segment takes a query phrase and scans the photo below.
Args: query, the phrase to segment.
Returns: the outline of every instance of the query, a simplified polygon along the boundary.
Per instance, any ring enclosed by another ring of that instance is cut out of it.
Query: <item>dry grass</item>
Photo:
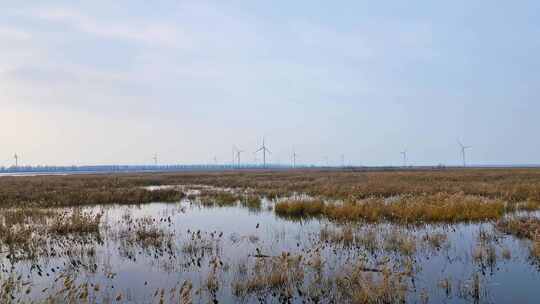
[[[532,243],[530,252],[532,257],[538,261],[540,261],[540,237],[536,238],[535,238]]]
[[[69,206],[86,204],[143,203],[154,201],[174,201],[180,198],[180,193],[171,189],[148,191],[140,188],[144,186],[159,185],[197,184],[231,188],[252,189],[270,198],[290,196],[296,193],[304,193],[316,197],[354,201],[369,198],[384,198],[406,194],[414,196],[428,196],[443,193],[450,195],[462,193],[468,195],[506,201],[528,210],[537,210],[540,206],[540,169],[479,169],[457,170],[434,171],[384,171],[374,172],[296,170],[279,172],[263,171],[202,173],[198,172],[186,173],[158,173],[136,174],[12,177],[1,177],[0,182],[0,206],[18,206],[22,204],[40,206]]]
[[[70,212],[63,213],[53,218],[52,222],[48,229],[49,232],[60,235],[71,234],[99,233],[99,227],[101,220],[101,214],[92,214],[83,212],[81,209],[76,208]]]
[[[289,217],[306,217],[319,216],[323,214],[325,209],[325,205],[322,201],[318,200],[309,201],[307,200],[287,200],[276,203],[275,208],[275,212],[279,215]]]
[[[1,223],[0,228],[0,239],[1,243],[9,247],[21,245],[27,243],[31,238],[33,232],[32,228],[26,226],[16,225],[10,225],[10,226]]]
[[[292,256],[284,252],[281,256],[273,258],[266,258],[258,259],[250,275],[242,275],[232,282],[232,286],[233,294],[239,298],[243,298],[250,294],[274,291],[285,293],[290,293],[290,291],[295,284],[302,281],[304,277],[304,272],[302,260],[302,256]]]
[[[513,235],[519,238],[525,238],[531,240],[530,251],[530,257],[536,261],[540,262],[540,219],[535,217],[513,217],[511,218],[505,219],[498,222],[496,226],[499,230],[505,233]]]
[[[427,234],[423,236],[423,241],[427,243],[432,248],[438,250],[442,248],[446,245],[448,245],[448,238],[447,234],[440,232],[436,232],[432,233],[427,233]]]
[[[184,195],[173,189],[162,189],[150,191],[141,187],[151,185],[152,178],[150,176],[145,180],[137,180],[111,175],[76,175],[72,176],[45,176],[23,177],[1,177],[0,182],[0,207],[45,207],[66,206],[118,204],[138,204],[152,202],[164,202],[177,201]]]
[[[416,245],[416,239],[405,231],[401,229],[392,229],[384,239],[384,249],[388,251],[398,252],[406,256],[411,256],[415,253],[417,248]]]
[[[242,206],[246,207],[251,210],[256,211],[261,210],[262,203],[261,199],[259,195],[255,195],[251,194],[253,195],[246,195],[246,196],[242,198],[241,202]]]
[[[349,271],[347,271],[336,279],[336,284],[338,295],[338,302],[355,303],[371,303],[375,304],[398,303],[405,303],[408,289],[403,276],[388,269],[384,269],[380,272],[375,272],[365,271],[366,267],[361,263]]]
[[[212,207],[216,206],[221,207],[230,206],[234,206],[243,198],[238,195],[231,192],[214,190],[216,191],[204,191],[198,196],[198,200],[203,206]]]
[[[339,203],[324,203],[319,200],[312,201],[300,200],[288,200],[277,203],[274,210],[279,216],[294,217],[306,217],[321,216],[340,221],[356,221],[361,220],[370,222],[385,221],[383,220],[406,223],[475,221],[499,219],[505,212],[505,205],[503,201],[456,193],[455,194],[438,193],[430,195],[404,196],[393,201],[374,198],[351,202]]]
[[[346,247],[351,247],[355,242],[355,235],[352,228],[350,226],[346,226],[339,229],[334,229],[327,227],[329,226],[324,226],[320,231],[319,237],[321,242],[329,242],[335,244],[341,244]]]
[[[533,239],[540,235],[540,219],[533,217],[511,217],[497,222],[496,227],[501,231],[505,233],[513,235],[519,238]]]
[[[289,196],[295,193],[304,193],[314,196],[321,196],[325,198],[351,200],[374,197],[388,197],[404,194],[420,195],[425,194],[436,194],[440,192],[451,194],[463,192],[464,194],[504,200],[512,202],[540,201],[540,169],[453,169],[436,171],[431,170],[401,171],[373,171],[369,172],[349,171],[339,171],[298,170],[277,172],[267,171],[202,173],[177,173],[122,176],[122,182],[127,181],[134,183],[148,183],[161,185],[170,184],[200,184],[232,188],[250,188],[271,198],[281,196]]]
[[[459,294],[461,298],[471,301],[475,303],[480,303],[480,300],[485,296],[486,292],[485,287],[484,287],[479,274],[475,272],[470,279],[462,283],[460,287]]]

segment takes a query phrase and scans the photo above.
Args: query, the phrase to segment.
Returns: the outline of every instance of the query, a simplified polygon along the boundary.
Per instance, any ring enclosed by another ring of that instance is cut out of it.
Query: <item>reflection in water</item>
[[[68,234],[49,237],[37,246],[20,249],[26,256],[19,256],[13,251],[2,251],[1,261],[2,299],[26,302],[33,300],[43,301],[49,299],[59,302],[70,301],[148,303],[154,302],[177,303],[182,299],[186,301],[232,303],[240,301],[249,302],[356,302],[380,299],[390,302],[471,303],[533,303],[540,295],[540,278],[536,260],[530,255],[530,242],[498,233],[492,223],[412,226],[406,227],[387,223],[338,225],[323,219],[292,220],[276,217],[271,210],[273,202],[253,200],[234,206],[209,208],[188,200],[175,204],[156,203],[137,206],[116,206],[87,208],[85,212],[102,215],[99,233],[91,233],[80,236]]]

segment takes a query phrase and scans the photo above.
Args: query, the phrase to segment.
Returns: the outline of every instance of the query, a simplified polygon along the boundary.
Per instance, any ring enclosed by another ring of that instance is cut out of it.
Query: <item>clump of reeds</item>
[[[422,240],[426,243],[432,248],[438,250],[442,248],[444,246],[448,244],[448,238],[447,234],[440,232],[434,232],[432,233],[427,233],[423,236]]]
[[[242,200],[241,196],[231,192],[225,191],[203,191],[198,197],[198,201],[204,206],[211,207],[216,206],[220,207],[229,206],[236,206],[237,202]]]
[[[540,200],[536,200],[528,199],[524,202],[515,204],[515,209],[525,211],[535,211],[540,209]]]
[[[411,235],[400,229],[395,228],[388,233],[384,239],[384,248],[389,251],[392,251],[400,253],[406,256],[412,256],[416,251],[416,239]]]
[[[252,194],[251,195],[247,195],[242,198],[241,203],[242,206],[254,211],[257,211],[261,209],[262,201],[260,197],[260,196]]]
[[[327,242],[341,244],[346,247],[352,246],[355,242],[355,236],[352,227],[348,226],[345,226],[340,229],[333,229],[328,227],[326,224],[325,226],[321,228],[319,236],[321,242]]]
[[[0,210],[0,214],[3,218],[4,222],[7,226],[11,226],[19,224],[24,224],[28,225],[37,224],[44,225],[48,217],[49,218],[57,215],[57,211],[52,209],[47,208],[25,207],[20,208],[12,208]]]
[[[277,257],[259,258],[253,268],[252,274],[242,276],[233,281],[232,286],[234,296],[242,298],[250,294],[255,293],[272,291],[280,293],[289,293],[294,284],[302,281],[304,276],[303,261],[302,256],[293,256],[284,252],[281,256]]]
[[[276,214],[283,216],[292,217],[309,217],[318,216],[324,213],[325,208],[325,204],[320,200],[286,200],[276,203],[275,210]]]
[[[26,226],[22,225],[13,225],[9,226],[2,223],[0,226],[0,239],[1,243],[10,246],[21,245],[31,241],[32,231],[31,227]]]
[[[379,270],[367,267],[362,263],[360,263],[350,270],[339,276],[336,280],[336,284],[338,296],[338,302],[357,303],[405,303],[408,290],[408,286],[406,283],[402,274],[394,272],[387,268]]]
[[[485,293],[482,283],[480,275],[476,272],[475,272],[468,281],[462,283],[460,287],[459,293],[460,297],[474,301],[474,303],[480,303],[480,299],[482,298]]]
[[[98,233],[102,215],[101,213],[93,214],[83,212],[81,209],[77,208],[69,212],[64,213],[54,217],[48,229],[49,232],[60,235],[71,234]]]
[[[536,235],[540,235],[540,219],[535,217],[530,217],[527,216],[523,217],[511,217],[498,221],[496,225],[496,228],[505,233],[513,235],[520,238],[534,239]]]
[[[506,233],[514,235],[519,238],[525,238],[531,240],[530,251],[530,257],[536,261],[540,261],[540,219],[535,217],[530,216],[528,217],[514,217],[508,218],[500,221],[496,224],[496,228]]]
[[[166,234],[163,230],[155,226],[148,226],[144,225],[138,227],[135,231],[136,241],[143,247],[160,247]]]
[[[200,231],[194,232],[189,233],[189,239],[183,244],[182,248],[182,252],[187,255],[193,257],[199,257],[207,255],[218,254],[220,249],[219,237],[212,234],[208,235]]]
[[[438,286],[439,288],[443,289],[447,298],[450,298],[452,294],[452,282],[450,278],[448,277],[449,278],[445,278],[439,281]]]
[[[507,260],[510,260],[512,256],[510,249],[508,247],[504,247],[502,250],[502,257]]]

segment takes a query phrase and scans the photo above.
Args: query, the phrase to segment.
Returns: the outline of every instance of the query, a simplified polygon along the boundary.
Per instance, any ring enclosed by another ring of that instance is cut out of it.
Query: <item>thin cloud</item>
[[[34,17],[52,22],[57,22],[66,24],[82,32],[106,38],[122,39],[145,44],[151,46],[156,46],[186,49],[191,48],[193,44],[190,38],[176,27],[170,25],[155,23],[144,23],[140,24],[134,23],[129,24],[125,23],[121,24],[119,23],[103,21],[93,18],[73,9],[61,8],[46,8],[31,12]]]

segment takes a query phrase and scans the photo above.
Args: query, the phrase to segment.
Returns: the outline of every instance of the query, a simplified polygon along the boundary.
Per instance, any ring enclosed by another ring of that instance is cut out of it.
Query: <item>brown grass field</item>
[[[289,198],[276,203],[275,212],[283,216],[323,216],[338,220],[361,220],[370,221],[387,220],[403,222],[453,222],[497,219],[507,212],[518,210],[536,210],[540,205],[540,169],[473,169],[461,170],[373,172],[333,171],[304,170],[271,172],[267,171],[216,172],[210,173],[166,173],[58,176],[0,177],[0,207],[44,207],[119,204],[139,204],[158,201],[164,202],[177,201],[185,194],[173,189],[145,190],[142,186],[161,185],[204,185],[249,190],[254,194],[270,198]],[[202,202],[213,200],[219,204],[231,204],[240,198],[227,193],[208,192]],[[296,194],[304,194],[316,199],[308,200],[294,199]]]

